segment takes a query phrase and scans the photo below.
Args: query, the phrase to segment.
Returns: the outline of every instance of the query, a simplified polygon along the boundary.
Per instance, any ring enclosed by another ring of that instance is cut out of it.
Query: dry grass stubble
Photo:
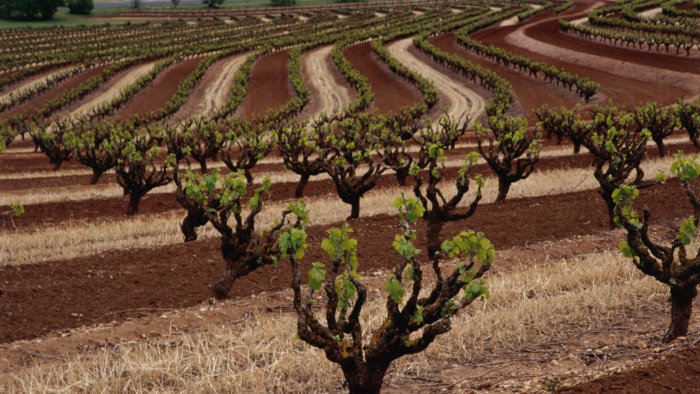
[[[165,392],[298,393],[339,391],[342,378],[338,368],[325,360],[323,353],[295,339],[295,317],[292,313],[261,314],[238,326],[224,326],[193,334],[171,333],[165,340],[122,344],[65,361],[38,365],[19,374],[0,376],[0,392]],[[556,341],[558,336],[574,336],[601,328],[633,309],[637,303],[663,302],[666,291],[664,287],[638,273],[628,260],[617,253],[605,252],[564,260],[524,264],[487,275],[486,281],[493,297],[485,302],[477,302],[453,319],[452,330],[439,338],[423,353],[401,359],[395,363],[385,382],[398,387],[407,377],[436,376],[435,366],[451,363],[467,364],[495,354],[520,350],[539,340]],[[384,316],[384,292],[378,282],[363,313],[366,333],[376,328]]]
[[[73,185],[60,188],[48,188],[43,190],[31,189],[23,189],[0,194],[0,205],[9,205],[18,200],[25,205],[47,203],[61,201],[79,201],[97,198],[110,198],[122,196],[124,191],[115,183],[97,186],[91,185]],[[273,184],[279,183],[298,182],[300,176],[290,171],[282,170],[262,173],[253,172],[256,177],[269,176]],[[48,172],[27,172],[29,173],[0,174],[0,180],[7,179],[32,179],[38,174],[51,174],[48,176],[64,176],[62,171],[58,173]],[[540,158],[554,158],[571,156],[570,147],[557,147],[557,148],[545,150],[540,154]],[[458,168],[464,163],[464,155],[456,155],[448,158],[445,163],[447,168]],[[65,176],[90,175],[90,171],[79,169],[65,170]],[[222,162],[216,162],[207,166],[211,170],[224,170],[224,174],[228,171],[226,165]],[[655,171],[651,173],[645,171],[649,176],[659,171],[665,171],[669,167],[657,169],[654,163],[660,159],[654,159],[645,162],[645,166],[654,167]],[[170,185],[152,190],[150,194],[161,193],[172,193],[175,189]],[[266,158],[259,164],[283,164],[279,158]],[[311,180],[318,180],[330,179],[327,174],[319,174]],[[193,163],[189,166],[193,170],[199,170],[199,164]],[[485,160],[480,156],[476,164],[486,165]],[[668,162],[668,167],[674,159],[667,157],[664,162]],[[184,170],[188,167],[183,164],[179,167]],[[111,170],[106,172],[108,175],[115,172]],[[360,166],[360,170],[364,170],[366,166]],[[563,171],[574,171],[566,169]],[[578,169],[587,171],[589,169]],[[391,174],[390,170],[387,174]]]
[[[182,241],[179,229],[179,223],[185,213],[179,211],[169,213],[115,221],[61,225],[30,232],[9,232],[0,237],[0,266],[30,264],[97,254],[110,250],[146,248],[177,243]],[[508,195],[509,199],[552,195],[599,188],[598,183],[593,177],[590,169],[565,169],[535,173],[525,180],[515,183]],[[349,212],[349,207],[334,195],[306,199],[313,225],[324,225],[343,222]],[[393,213],[392,201],[402,193],[412,195],[412,188],[391,187],[368,192],[362,200],[362,217]],[[278,218],[287,202],[281,201],[268,204],[258,218],[261,228],[269,225]],[[645,161],[643,168],[646,174],[654,174],[669,168],[673,158]],[[497,194],[497,181],[488,178],[483,191],[482,204],[493,202]],[[204,239],[216,235],[210,226],[206,226],[200,238]],[[451,196],[454,186],[446,188],[446,192]]]

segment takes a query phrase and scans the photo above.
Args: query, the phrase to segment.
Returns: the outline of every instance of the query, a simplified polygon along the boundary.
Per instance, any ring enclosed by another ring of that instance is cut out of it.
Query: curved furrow
[[[485,100],[479,95],[472,90],[466,87],[463,82],[452,78],[447,75],[441,70],[417,57],[409,50],[412,45],[412,38],[407,38],[395,41],[387,45],[387,49],[395,58],[414,71],[432,81],[435,86],[447,100],[449,107],[446,113],[455,120],[467,116],[473,120],[478,118],[485,113]]]
[[[115,78],[106,86],[106,90],[102,91],[78,104],[78,108],[70,112],[69,116],[74,117],[87,114],[93,109],[101,105],[109,102],[119,95],[123,89],[134,83],[140,78],[147,74],[152,70],[156,63],[150,62],[133,67],[119,77]]]
[[[231,87],[238,71],[247,59],[248,53],[241,53],[222,60],[212,65],[203,76],[190,95],[187,101],[173,117],[171,121],[174,122],[196,115],[204,115],[210,113],[226,104],[231,92]]]
[[[302,69],[314,94],[312,100],[314,100],[312,113],[310,116],[315,117],[323,113],[338,113],[344,110],[351,102],[351,91],[338,77],[338,72],[333,70],[334,65],[330,59],[331,46],[325,46],[318,49],[311,51],[303,56],[302,61]]]

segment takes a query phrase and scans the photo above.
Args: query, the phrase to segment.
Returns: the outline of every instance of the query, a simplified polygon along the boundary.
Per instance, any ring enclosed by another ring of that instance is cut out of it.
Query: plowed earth
[[[369,80],[374,94],[374,99],[369,108],[370,111],[375,111],[380,113],[397,112],[402,108],[422,101],[420,92],[406,81],[396,76],[373,52],[369,42],[356,45],[344,49],[344,55],[353,66],[356,69]]]
[[[590,78],[600,84],[599,93],[594,97],[594,101],[604,102],[610,99],[618,106],[627,107],[638,105],[647,101],[656,101],[666,105],[674,103],[679,97],[693,97],[697,95],[697,87],[680,88],[658,81],[661,70],[700,73],[700,63],[696,60],[642,52],[623,48],[617,48],[565,35],[558,30],[558,16],[554,16],[548,11],[534,17],[526,23],[507,27],[496,26],[478,31],[472,37],[485,43],[498,46],[518,54],[532,58]],[[565,19],[572,20],[585,16],[585,11],[595,2],[587,2],[578,4],[565,14]],[[579,54],[586,54],[586,61],[582,62]],[[570,51],[580,53],[576,56],[570,55]]]
[[[554,107],[564,106],[569,107],[580,101],[574,93],[545,82],[540,79],[532,78],[512,69],[499,65],[484,58],[473,54],[458,43],[453,32],[434,37],[429,40],[435,46],[445,51],[461,57],[469,61],[494,70],[511,84],[516,96],[515,110],[516,114],[527,117],[530,124],[534,124],[537,120],[533,110],[545,104]]]
[[[293,90],[288,75],[289,53],[287,50],[281,50],[262,57],[254,64],[251,76],[247,86],[247,94],[237,113],[238,115],[249,119],[280,107],[282,106],[293,97]]]
[[[0,120],[9,118],[15,115],[28,113],[30,110],[39,108],[47,102],[58,97],[65,92],[78,86],[89,79],[102,73],[104,67],[100,66],[82,72],[60,83],[54,87],[41,94],[36,97],[8,110],[0,115]]]
[[[163,308],[177,308],[195,305],[211,296],[211,287],[223,267],[217,238],[192,243],[172,245],[143,250],[123,250],[64,261],[58,261],[26,266],[0,268],[0,343],[36,337],[51,331],[75,327],[96,322],[107,322],[135,312]],[[498,249],[525,245],[546,240],[557,240],[607,231],[607,222],[604,204],[594,190],[576,193],[513,200],[497,205],[484,204],[468,221],[449,224],[443,232],[446,236],[472,226],[485,233]],[[389,268],[395,264],[395,256],[389,246],[396,230],[396,218],[381,215],[353,221],[354,235],[360,244],[359,257],[363,271]],[[691,208],[679,183],[670,182],[662,187],[651,187],[643,190],[638,204],[652,209],[655,223],[663,223],[669,219],[687,215]],[[289,286],[290,274],[286,265],[281,268],[264,267],[241,279],[234,286],[230,296],[244,296],[267,290],[283,289]],[[309,232],[309,249],[307,262],[326,259],[319,246],[327,227],[312,227]],[[423,229],[420,225],[418,239],[424,239]],[[679,201],[672,205],[666,202]]]
[[[124,218],[127,201],[124,197],[105,198],[55,202],[25,205],[25,213],[11,222],[8,220],[0,221],[0,235],[3,230],[10,231],[16,226],[21,230],[38,229],[67,222],[99,222]],[[66,176],[68,177],[13,180],[0,180],[0,188],[7,190],[21,190],[32,184],[45,190],[54,187],[69,187],[69,185],[86,185],[90,176]],[[536,171],[572,168],[588,168],[593,160],[589,153],[570,156],[541,158],[536,167]],[[156,214],[182,209],[171,193],[152,193],[145,196],[141,204],[140,213],[148,215]],[[326,196],[335,196],[335,187],[331,179],[320,179],[316,180],[312,178],[305,190],[305,196],[321,197]],[[296,181],[285,183],[274,183],[270,192],[272,201],[288,200],[293,198],[296,185]],[[382,176],[374,190],[378,190],[397,186],[396,178],[391,172]],[[694,147],[689,143],[667,147],[670,155],[680,150],[691,151]],[[486,176],[496,176],[487,166],[482,164],[473,167],[473,173],[480,173]],[[260,168],[256,168],[255,174],[260,171],[282,170],[282,164],[273,164]],[[106,175],[101,184],[114,183],[114,175]],[[448,169],[446,176],[455,177],[459,169],[455,167]],[[655,147],[648,147],[649,157],[658,157]],[[0,206],[0,211],[10,208]]]
[[[170,67],[156,77],[152,84],[137,94],[130,100],[118,111],[117,116],[124,118],[134,115],[143,115],[161,108],[174,96],[178,89],[180,82],[193,72],[193,71],[202,60],[202,58],[191,58]]]

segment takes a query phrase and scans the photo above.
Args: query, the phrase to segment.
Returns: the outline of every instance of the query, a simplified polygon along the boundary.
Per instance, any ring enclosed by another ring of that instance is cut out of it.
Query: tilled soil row
[[[66,187],[82,185],[88,185],[91,176],[87,174],[80,175],[61,175],[60,172],[56,172],[57,176],[50,175],[15,179],[0,179],[0,190],[23,190],[53,187]],[[252,170],[253,174],[259,174],[284,171],[285,169],[282,159],[275,155],[269,155],[268,158],[273,159],[279,159],[279,162],[269,162],[257,164]],[[46,170],[46,158],[40,154],[25,154],[21,158],[11,161],[26,166],[23,168],[36,168],[44,165],[43,169]],[[457,147],[446,151],[447,160],[453,159],[462,158],[467,154],[478,150],[473,147]],[[100,179],[99,184],[115,183],[113,174],[104,174]],[[70,160],[66,169],[74,170],[81,169],[89,171],[87,167],[80,167],[75,160]],[[693,148],[690,143],[684,143],[680,145],[674,144],[680,149]],[[215,162],[221,166],[221,170],[225,172],[229,170],[223,166],[223,162]],[[566,150],[566,144],[558,147],[552,146],[553,149],[561,148]],[[1,155],[0,157],[0,163],[4,162]],[[548,158],[542,157],[543,162]],[[571,155],[571,157],[576,157],[576,155]]]
[[[135,115],[144,115],[162,108],[173,97],[177,91],[180,83],[192,73],[199,64],[203,61],[203,57],[195,57],[176,64],[163,71],[150,85],[138,93],[121,108],[117,112],[117,117],[124,118]]]
[[[126,197],[115,197],[113,198],[95,198],[83,200],[32,204],[25,205],[25,212],[20,218],[14,218],[12,222],[8,220],[0,221],[0,235],[3,231],[14,231],[15,227],[23,231],[57,225],[67,222],[99,222],[126,218],[125,214],[127,202]],[[536,167],[536,172],[559,169],[588,168],[592,162],[592,157],[589,153],[569,156],[541,158]],[[176,201],[172,193],[152,193],[143,198],[139,213],[146,215],[158,214],[183,209]],[[335,184],[329,179],[311,180],[307,185],[304,194],[306,198],[329,196],[335,196]],[[274,183],[269,194],[270,201],[282,201],[292,199],[297,185],[296,182]],[[399,186],[393,172],[387,172],[377,183],[375,190]],[[496,176],[486,164],[480,164],[473,167],[472,173],[476,174],[480,173],[491,177]],[[669,146],[669,154],[679,151],[694,150],[691,143]],[[448,168],[447,179],[453,179],[457,174],[459,167]],[[648,147],[649,158],[659,157],[655,147]],[[80,179],[82,184],[90,177],[79,176],[75,177],[65,177],[71,180]],[[60,184],[63,178],[49,179]],[[25,184],[33,182],[35,180],[20,180]],[[113,180],[114,175],[106,175],[107,179]],[[10,208],[0,206],[1,210]],[[409,179],[408,186],[413,183]],[[2,187],[5,181],[0,181]],[[654,174],[647,174],[648,178]],[[51,187],[48,183],[45,187]]]
[[[493,70],[510,83],[516,96],[516,102],[514,106],[518,115],[526,116],[531,124],[535,124],[537,119],[533,111],[545,104],[557,108],[563,106],[568,108],[581,101],[573,92],[538,79],[532,78],[512,69],[487,60],[474,54],[459,44],[456,40],[454,33],[448,33],[431,38],[429,42],[444,51],[459,56],[468,61]]]
[[[0,317],[0,343],[36,337],[51,331],[120,319],[133,313],[164,308],[180,308],[195,305],[211,296],[211,288],[223,267],[219,249],[219,239],[214,238],[192,243],[171,245],[143,250],[121,250],[76,259],[13,267],[0,267]],[[510,200],[499,204],[483,204],[469,220],[447,225],[443,233],[445,238],[468,227],[482,232],[500,249],[546,241],[553,241],[608,231],[606,208],[595,190],[560,195]],[[360,267],[364,271],[387,269],[396,263],[396,255],[389,245],[398,229],[395,216],[379,215],[352,221],[353,237],[358,238]],[[647,206],[652,210],[654,225],[689,214],[691,207],[679,182],[671,181],[664,185],[656,185],[642,190],[637,206]],[[264,267],[237,281],[231,293],[232,297],[245,296],[268,290],[276,290],[288,287],[290,282],[290,267],[283,263],[280,268]],[[303,263],[328,260],[319,246],[328,226],[309,227],[309,249]],[[425,248],[423,222],[418,225],[418,247]]]
[[[240,116],[249,119],[253,118],[258,115],[262,115],[283,105],[294,97],[293,89],[290,82],[288,69],[289,59],[289,50],[281,50],[262,57],[255,62],[248,84],[246,95],[237,113]]]
[[[342,112],[357,95],[356,91],[340,73],[333,61],[330,55],[332,50],[332,46],[326,46],[307,52],[302,55],[302,71],[312,93],[309,102],[300,115],[302,119],[308,116],[315,117],[323,113],[329,114]]]
[[[373,52],[371,48],[371,44],[368,42],[348,47],[344,51],[344,55],[354,68],[369,79],[374,95],[374,99],[369,108],[370,112],[375,111],[381,113],[396,113],[403,108],[423,101],[418,89],[392,72]]]
[[[27,114],[33,109],[37,109],[39,108],[49,101],[58,97],[69,90],[77,87],[91,78],[100,75],[104,68],[104,66],[100,66],[89,69],[69,78],[35,97],[27,101],[0,114],[0,120],[7,119],[15,115],[23,114]]]
[[[604,102],[609,99],[617,105],[624,107],[632,107],[648,101],[656,101],[666,105],[674,103],[682,93],[677,88],[654,82],[654,75],[635,75],[635,78],[620,75],[622,70],[611,71],[610,59],[617,61],[623,52],[625,61],[632,65],[641,64],[663,70],[674,70],[676,66],[686,67],[689,59],[662,57],[658,55],[637,52],[631,50],[613,51],[607,46],[594,43],[585,43],[594,49],[587,49],[578,45],[582,41],[558,31],[558,18],[549,11],[537,15],[525,23],[512,26],[493,26],[474,33],[472,37],[485,43],[501,47],[507,50],[590,78],[600,84],[599,93],[593,98],[594,102]],[[595,50],[594,62],[595,67],[581,65],[576,62],[557,58],[554,53],[542,54],[511,43],[509,36],[517,34],[524,31],[524,34],[536,40],[548,40],[553,36],[561,36],[554,45],[567,49],[592,55],[587,50]],[[566,19],[574,19],[585,15],[582,11],[588,8],[588,4],[579,3],[574,9],[567,12]],[[632,71],[626,75],[634,75]]]
[[[614,373],[608,376],[583,383],[572,388],[562,390],[560,393],[572,394],[597,393],[621,393],[654,394],[663,392],[674,393],[698,393],[698,384],[697,379],[700,374],[700,367],[697,362],[700,358],[700,348],[690,347],[674,354],[669,355],[646,365],[632,369]]]
[[[51,171],[52,167],[49,162],[47,157],[41,153],[14,152],[10,148],[7,152],[0,153],[0,174],[13,174],[19,172],[28,172]],[[88,169],[83,166],[76,160],[72,159],[61,164],[61,169]],[[476,138],[471,131],[467,135],[460,139],[459,143],[463,143],[476,144]],[[19,142],[13,142],[12,147],[24,147],[33,146],[30,142],[24,141]],[[555,145],[555,141],[551,140],[544,140],[540,142],[546,147]],[[266,157],[270,158],[279,158],[278,152],[274,152]],[[413,142],[409,141],[407,146],[414,146]],[[446,153],[451,156],[451,150]],[[564,142],[568,145],[568,140]]]

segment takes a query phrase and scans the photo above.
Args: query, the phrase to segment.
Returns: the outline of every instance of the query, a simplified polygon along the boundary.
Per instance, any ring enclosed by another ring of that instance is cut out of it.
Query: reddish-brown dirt
[[[98,322],[121,321],[127,316],[195,305],[211,296],[209,288],[223,268],[217,238],[188,244],[173,245],[144,250],[121,250],[83,258],[19,267],[0,267],[0,342],[4,343],[23,338],[34,338],[46,333]],[[577,236],[604,233],[607,228],[604,204],[593,190],[577,193],[507,201],[498,205],[482,205],[468,222],[447,226],[445,236],[467,227],[485,232],[497,248],[522,247],[532,243],[569,239]],[[621,393],[698,392],[700,350],[692,347],[645,366],[588,382],[565,392],[578,393]],[[683,93],[650,83],[644,83],[605,72],[605,68],[591,68],[557,61],[502,43],[506,48],[593,78],[602,85],[601,96],[614,99],[617,106],[631,106],[650,99],[670,104]],[[677,64],[666,55],[640,52],[612,50],[607,46],[563,35],[548,22],[527,31],[528,36],[544,42],[578,51],[676,71],[695,66],[694,73],[700,73],[697,63]],[[378,216],[352,221],[358,243],[362,270],[371,271],[392,267],[396,257],[388,246],[396,230],[396,217]],[[58,205],[47,204],[28,207],[25,224],[41,226],[61,220],[123,217],[124,202],[116,198]],[[685,217],[691,210],[678,181],[671,181],[665,185],[644,189],[638,205],[651,207],[654,223],[669,228],[669,219]],[[268,290],[288,288],[290,277],[288,266],[283,264],[281,268],[265,267],[238,281],[231,296],[245,296]],[[518,73],[489,65],[512,83],[524,112],[532,114],[524,107],[552,99],[561,90],[523,76],[518,84],[507,75]],[[48,168],[44,158],[38,163],[37,155],[27,158],[4,156],[0,158],[0,172]],[[28,108],[37,106],[100,72],[96,69],[79,75],[25,104]],[[144,212],[153,213],[178,209],[171,195],[155,195],[144,199]],[[408,104],[420,101],[420,96],[414,88],[389,72],[376,83],[370,78],[377,96],[389,85],[399,82],[412,94]],[[318,246],[324,234],[325,227],[312,227],[308,241],[312,247],[305,261],[326,260]],[[509,28],[492,28],[474,35],[488,42],[498,43]],[[58,186],[55,182],[82,182],[87,176],[36,180],[35,188]],[[331,188],[323,181],[310,183],[308,191],[312,195],[334,194]],[[278,185],[273,192],[275,198],[291,194],[291,185]],[[374,56],[367,44],[369,57],[363,63],[388,71]],[[409,95],[392,93],[386,99],[391,105]],[[25,184],[2,181],[0,188],[24,188]],[[573,16],[586,6],[578,3],[567,15]],[[545,17],[534,17],[525,24],[533,24]],[[79,168],[78,163],[70,162],[66,168]],[[286,85],[288,97],[293,97],[288,81]],[[286,67],[275,76],[287,75]],[[541,92],[533,85],[528,87],[526,81],[540,86]],[[261,80],[252,85],[260,91]],[[373,107],[380,104],[378,96]],[[552,158],[550,166],[558,162]]]
[[[545,82],[540,79],[531,78],[519,72],[483,58],[472,53],[458,43],[453,33],[447,33],[428,40],[434,45],[442,50],[459,56],[469,61],[494,70],[511,84],[515,93],[519,107],[518,115],[527,116],[531,125],[537,121],[533,111],[545,104],[554,107],[564,106],[569,107],[582,100],[577,100],[575,93]]]
[[[218,238],[186,244],[171,245],[150,249],[113,251],[81,258],[25,266],[0,268],[0,317],[0,343],[35,337],[50,331],[117,319],[122,315],[151,308],[176,308],[194,305],[211,296],[209,287],[216,279],[222,266]],[[594,190],[561,195],[511,200],[497,205],[485,204],[467,221],[448,225],[443,234],[447,236],[468,227],[484,232],[499,249],[525,245],[546,240],[557,240],[607,231],[607,218],[604,204]],[[389,246],[396,230],[396,217],[381,215],[351,222],[360,245],[359,252],[362,269],[370,271],[393,266],[396,257]],[[656,224],[687,214],[691,208],[678,181],[671,181],[664,185],[643,189],[637,206],[648,206],[654,214],[653,219]],[[290,277],[287,264],[281,268],[265,267],[239,280],[232,291],[231,296],[245,296],[265,290],[288,288]],[[325,234],[325,227],[312,227],[309,231],[310,248],[305,261],[326,260],[318,245]],[[679,201],[672,205],[667,201]],[[425,231],[421,225],[418,232]]]
[[[6,119],[18,114],[23,114],[28,112],[32,109],[38,109],[47,102],[58,97],[65,92],[76,87],[91,78],[101,74],[104,68],[102,65],[82,72],[58,84],[54,87],[41,94],[36,97],[8,110],[0,115],[0,119]]]
[[[579,38],[562,32],[559,27],[558,18],[548,18],[543,21],[527,28],[525,33],[534,39],[560,47],[570,49],[575,51],[624,61],[636,64],[646,65],[651,67],[689,73],[700,74],[700,60],[658,52],[641,52],[637,50],[622,47],[605,45],[594,41]],[[576,15],[568,15],[560,19],[571,20],[576,19]]]
[[[281,50],[262,57],[254,64],[245,98],[238,112],[238,115],[249,119],[280,107],[289,101],[294,96],[293,89],[289,80],[289,73],[288,69],[289,59],[289,54],[288,50]]]
[[[599,67],[593,68],[579,65],[575,63],[562,61],[552,57],[539,54],[509,43],[506,38],[509,34],[522,27],[522,23],[517,25],[504,27],[496,26],[479,31],[471,36],[485,43],[495,45],[524,56],[559,67],[565,70],[589,77],[601,85],[599,92],[607,99],[611,99],[617,105],[623,107],[630,107],[649,101],[656,101],[666,105],[674,103],[683,93],[672,87],[637,80],[606,72],[606,62],[601,61]],[[626,50],[625,60],[633,63],[652,64],[656,67],[673,69],[676,60],[665,57],[660,59],[649,54]],[[527,26],[534,27],[525,31],[527,35],[539,30],[543,26],[548,29],[550,35],[558,35],[558,25],[555,26],[556,32],[552,30],[551,22],[556,24],[557,18],[553,18],[551,12],[546,12],[536,16],[525,22]],[[573,19],[586,15],[579,12],[586,8],[587,4],[577,4],[574,9],[567,13],[567,19]],[[598,56],[607,57],[609,51],[615,49],[608,46],[591,42]],[[571,42],[580,40],[565,35],[561,39],[574,50],[580,50]],[[685,64],[689,59],[676,58]],[[649,55],[653,60],[642,60]]]
[[[152,84],[136,95],[117,112],[117,116],[125,118],[134,115],[143,115],[161,108],[174,96],[178,89],[180,82],[193,72],[193,71],[202,60],[202,58],[191,58],[170,67],[156,77]]]
[[[690,1],[689,2],[676,6],[676,8],[684,10],[691,10],[696,9],[694,2]]]
[[[343,53],[352,66],[369,80],[374,94],[374,99],[368,110],[375,111],[382,113],[398,112],[400,109],[422,101],[420,93],[415,87],[395,74],[373,53],[370,43],[363,43],[346,48]]]
[[[664,359],[655,361],[648,365],[630,370],[615,373],[609,376],[584,383],[574,388],[561,391],[561,393],[619,393],[642,394],[677,393],[699,393],[698,380],[700,376],[700,364],[696,361],[700,360],[700,348],[695,347],[686,349],[675,354],[671,354]]]
[[[67,222],[94,222],[124,218],[127,202],[125,197],[108,198],[67,201],[25,205],[25,213],[12,221],[0,221],[0,232],[13,230],[15,225],[20,230],[40,228]],[[141,214],[150,215],[182,209],[171,193],[156,193],[147,195],[142,201],[140,209]],[[536,167],[536,171],[542,171],[565,168],[585,168],[590,166],[592,158],[587,153],[573,156],[542,158]],[[335,196],[334,185],[330,179],[316,180],[311,179],[305,190],[305,196]],[[271,190],[271,199],[275,202],[294,198],[296,182],[275,183]],[[16,181],[0,180],[0,186],[9,190],[18,190],[13,184],[20,183],[25,186],[34,182],[35,186],[47,182],[43,187],[51,187],[57,179],[60,185],[60,178],[42,178],[42,180],[22,180]],[[386,173],[378,182],[375,190],[397,186],[395,176],[391,173]],[[486,165],[476,165],[472,171],[490,176],[495,176]],[[690,143],[669,147],[669,155],[681,149],[687,151],[693,148]],[[450,168],[445,176],[455,177],[459,168]],[[649,157],[656,157],[657,153],[654,148],[649,147]],[[90,176],[83,176],[79,184],[86,184]],[[108,175],[104,181],[113,180],[113,175]],[[276,163],[277,170],[281,170],[282,166]],[[74,177],[65,177],[72,181]],[[0,207],[0,211],[9,207]]]

